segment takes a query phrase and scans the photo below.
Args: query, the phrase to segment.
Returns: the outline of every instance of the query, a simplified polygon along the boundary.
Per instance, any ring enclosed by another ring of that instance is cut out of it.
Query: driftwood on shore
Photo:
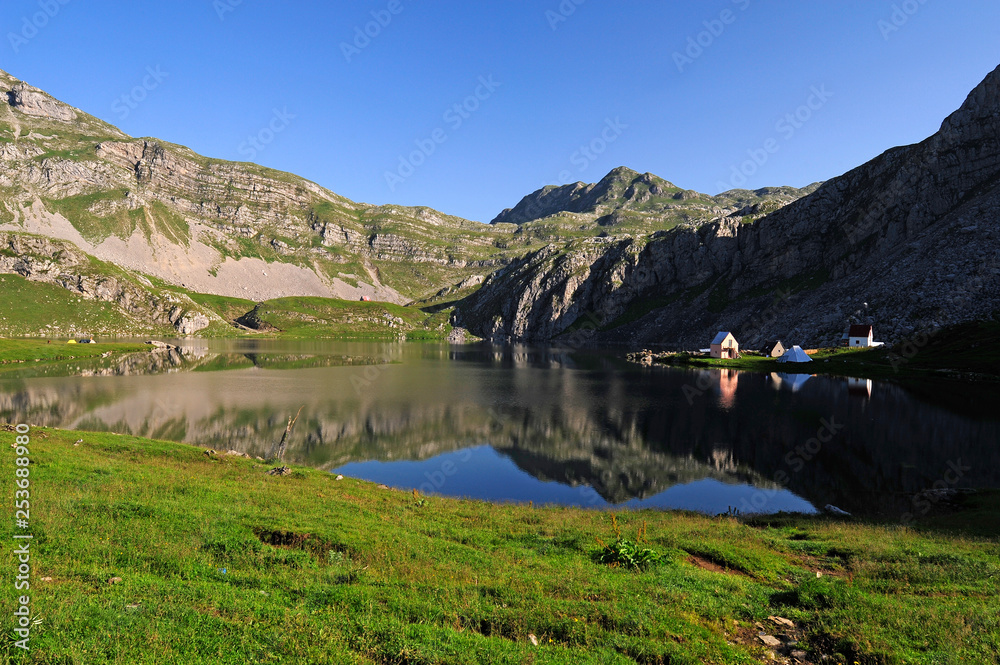
[[[304,404],[298,411],[294,417],[289,417],[285,430],[280,441],[272,451],[268,458],[275,459],[279,461],[283,461],[283,457],[285,453],[290,433],[301,412],[304,407]]]

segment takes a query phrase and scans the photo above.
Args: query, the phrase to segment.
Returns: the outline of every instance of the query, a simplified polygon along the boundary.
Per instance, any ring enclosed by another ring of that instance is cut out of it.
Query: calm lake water
[[[719,514],[733,508],[744,512],[813,511],[831,504],[849,512],[900,517],[924,510],[914,494],[936,487],[1000,488],[1000,385],[942,381],[901,384],[793,374],[777,375],[635,367],[613,354],[544,348],[424,344],[224,340],[182,342],[183,352],[148,354],[71,366],[72,377],[34,368],[0,379],[0,417],[63,428],[126,433],[266,456],[282,435],[287,419],[303,407],[290,439],[288,461],[422,492],[496,500],[574,505],[681,508]]]

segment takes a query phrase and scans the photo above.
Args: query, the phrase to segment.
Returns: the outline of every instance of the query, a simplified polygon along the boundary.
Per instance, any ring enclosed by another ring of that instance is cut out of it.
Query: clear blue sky
[[[836,176],[895,145],[917,142],[928,136],[1000,60],[1000,4],[992,0],[855,0],[796,2],[717,0],[698,2],[567,0],[292,2],[271,3],[260,0],[5,0],[0,7],[0,68],[136,136],[153,136],[185,145],[207,156],[248,161],[296,173],[357,201],[427,206],[484,222],[545,183],[596,181],[617,165],[655,173],[683,187],[714,194],[731,186],[802,185]],[[368,25],[374,36],[345,55],[344,49],[373,19],[372,11],[388,25]],[[788,113],[808,119],[780,123]],[[704,45],[685,54],[691,39]],[[744,164],[755,152],[760,164]]]

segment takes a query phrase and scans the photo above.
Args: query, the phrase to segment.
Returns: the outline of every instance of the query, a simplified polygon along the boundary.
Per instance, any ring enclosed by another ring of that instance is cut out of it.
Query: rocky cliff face
[[[717,329],[733,330],[746,346],[775,335],[806,346],[835,342],[848,322],[874,322],[877,336],[891,342],[920,329],[991,316],[1000,308],[1000,75],[1000,67],[972,92],[963,106],[944,122],[939,132],[920,144],[893,149],[860,167],[819,187],[816,191],[748,225],[738,213],[696,228],[680,227],[643,237],[552,244],[492,275],[481,290],[460,304],[455,322],[494,340],[549,339],[575,325],[594,341],[704,347]]]
[[[29,280],[55,284],[84,299],[114,303],[125,316],[164,328],[171,326],[181,335],[191,335],[209,326],[211,321],[198,305],[189,299],[170,294],[157,293],[151,286],[124,274],[117,276],[108,275],[96,267],[90,258],[71,244],[43,237],[0,232],[0,274],[16,274]]]

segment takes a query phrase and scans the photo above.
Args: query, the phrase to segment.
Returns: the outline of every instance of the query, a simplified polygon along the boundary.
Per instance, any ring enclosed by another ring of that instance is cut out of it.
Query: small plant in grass
[[[633,541],[624,537],[615,515],[612,513],[612,526],[616,540],[610,544],[606,544],[598,538],[598,544],[602,547],[594,553],[594,559],[598,562],[612,566],[636,569],[644,569],[660,562],[662,557],[659,553],[645,545],[646,525],[644,521]]]

